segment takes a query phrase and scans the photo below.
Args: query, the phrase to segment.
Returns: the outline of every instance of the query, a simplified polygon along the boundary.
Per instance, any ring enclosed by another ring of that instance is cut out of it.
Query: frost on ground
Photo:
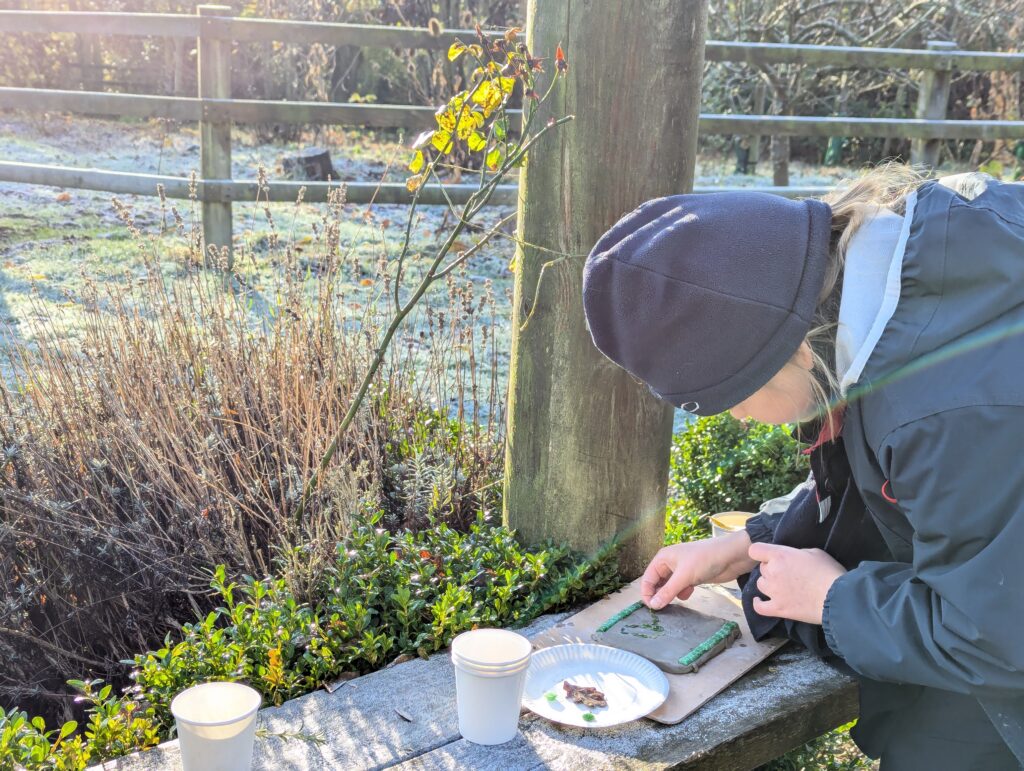
[[[143,275],[139,246],[112,208],[113,194],[0,182],[0,331],[30,344],[35,333],[33,322],[49,322],[70,336],[83,321],[78,309],[86,276],[100,282],[127,282]],[[199,165],[199,136],[196,124],[180,124],[160,119],[111,121],[74,116],[28,116],[0,112],[0,160],[188,177]],[[232,164],[235,179],[254,179],[261,164],[272,179],[279,175],[280,157],[308,146],[326,147],[342,181],[403,181],[408,156],[397,133],[328,127],[309,132],[300,142],[261,142],[246,126],[233,129]],[[327,205],[239,202],[234,205],[234,232],[247,258],[240,261],[255,308],[267,308],[268,298],[258,296],[262,286],[270,286],[279,257],[267,246],[273,230],[300,255],[310,252],[314,228]],[[360,267],[350,287],[355,312],[381,291],[372,280],[381,261],[394,256],[404,234],[407,207],[346,205],[340,245]],[[494,343],[502,390],[506,381],[510,333],[512,275],[507,268],[515,247],[508,236],[494,241],[468,263],[461,279],[477,285],[490,278],[498,301]],[[185,240],[173,233],[173,215],[155,197],[121,196],[138,226],[172,274],[187,255]],[[695,183],[700,186],[770,186],[768,160],[759,163],[759,175],[733,175],[731,158],[700,159]],[[412,232],[412,253],[429,253],[451,229],[443,206],[420,207]],[[792,185],[833,185],[845,170],[793,163]],[[188,225],[199,223],[198,205],[188,201],[173,201]],[[487,228],[514,210],[496,206],[482,214],[480,224]],[[442,309],[450,301],[442,282],[429,293],[428,301]],[[269,222],[264,208],[269,208],[274,225]]]
[[[190,227],[199,225],[199,204],[189,201],[170,201],[163,211],[158,198],[5,183],[0,183],[0,331],[30,344],[39,330],[34,322],[54,323],[63,334],[74,335],[84,319],[78,312],[85,280],[123,283],[141,278],[145,272],[139,246],[113,208],[115,196],[128,206],[152,253],[157,253],[171,276],[188,256],[187,240],[174,233],[173,204]],[[161,121],[112,121],[62,117],[30,119],[9,113],[0,117],[0,160],[50,164],[187,177],[199,165],[199,140],[195,125],[179,125]],[[273,233],[282,245],[290,245],[301,266],[307,259],[311,286],[315,283],[315,230],[327,208],[327,204],[237,202],[234,207],[234,229],[239,268],[255,309],[267,308],[283,250],[269,247]],[[236,128],[233,139],[233,177],[254,179],[261,164],[272,179],[279,174],[279,157],[311,145],[328,147],[341,181],[402,181],[408,154],[395,135],[380,135],[366,131],[333,129],[312,134],[302,143],[259,143],[251,132]],[[347,205],[342,214],[340,242],[347,261],[356,267],[343,289],[354,318],[379,297],[382,287],[375,281],[380,263],[395,255],[405,232],[408,207]],[[471,259],[461,278],[477,284],[492,279],[499,309],[507,309],[512,276],[507,267],[513,252],[512,240],[505,236]],[[411,232],[413,254],[430,254],[450,231],[453,218],[440,206],[420,207]],[[482,213],[478,223],[487,228],[514,211],[509,207],[495,207]],[[450,301],[443,281],[430,292],[428,301],[442,309]],[[508,351],[507,323],[498,325],[497,350]],[[498,360],[502,376],[507,369],[507,354]],[[456,250],[476,239],[470,232]]]

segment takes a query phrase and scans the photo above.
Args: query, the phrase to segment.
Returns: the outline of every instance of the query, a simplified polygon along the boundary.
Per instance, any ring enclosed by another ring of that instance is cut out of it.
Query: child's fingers
[[[771,617],[778,617],[780,614],[775,604],[770,600],[763,600],[757,597],[753,598],[752,606],[755,612],[762,616]]]
[[[649,607],[656,610],[661,608],[668,604],[675,597],[692,588],[687,575],[682,571],[677,570],[667,579],[665,583],[657,592],[649,603]]]
[[[767,597],[771,598],[771,593],[768,580],[763,576],[759,577],[756,583],[756,587],[759,592]]]
[[[648,565],[641,579],[641,598],[644,603],[649,605],[659,587],[672,573],[671,567],[661,560],[661,558],[656,556],[654,560]]]
[[[777,556],[781,550],[787,548],[773,544],[757,542],[751,544],[748,550],[748,556],[753,560],[760,562],[766,562]]]

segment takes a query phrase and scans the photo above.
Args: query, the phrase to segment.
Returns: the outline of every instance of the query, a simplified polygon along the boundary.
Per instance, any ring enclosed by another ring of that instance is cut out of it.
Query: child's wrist
[[[712,539],[711,544],[722,549],[723,558],[718,564],[722,566],[709,581],[709,583],[722,583],[733,580],[742,575],[750,572],[757,563],[749,558],[748,552],[751,544],[749,536],[745,530],[742,530]]]
[[[734,564],[735,574],[733,578],[751,572],[758,563],[749,557],[749,550],[752,542],[748,532],[744,529],[730,535],[735,536],[735,542],[736,556]]]

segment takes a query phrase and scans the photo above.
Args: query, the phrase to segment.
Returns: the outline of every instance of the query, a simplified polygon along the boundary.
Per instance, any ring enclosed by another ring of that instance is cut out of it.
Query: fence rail
[[[190,179],[173,176],[85,169],[55,165],[0,161],[0,179],[14,182],[110,192],[127,195],[156,195],[158,185],[163,187],[164,195],[169,198],[226,203],[237,201],[254,201],[293,202],[297,199],[300,188],[304,188],[303,201],[326,202],[329,191],[344,186],[346,201],[354,203],[402,204],[408,202],[408,193],[403,183],[270,181],[261,191],[255,180],[213,179],[196,179],[194,191]],[[464,203],[479,188],[476,184],[445,184],[443,193],[437,186],[424,186],[419,202],[428,205],[444,205],[449,199],[456,204]],[[791,197],[821,196],[830,189],[824,186],[784,187],[762,186],[756,190]],[[517,185],[498,185],[490,202],[496,205],[515,206],[517,199]],[[732,189],[716,186],[694,187],[694,193],[713,193]]]
[[[5,11],[0,11],[0,27],[4,32],[63,33],[194,38],[199,36],[201,25],[204,36],[244,42],[280,42],[304,45],[315,43],[340,46],[431,49],[445,49],[457,39],[465,40],[476,37],[473,30],[458,29],[446,30],[436,35],[426,28],[229,17],[210,17],[202,21],[196,16],[147,13],[35,11]],[[858,68],[987,71],[1024,72],[1024,54],[993,52],[956,51],[949,52],[908,49],[884,49],[867,47],[733,42],[708,40],[705,49],[705,60],[710,61],[728,61],[758,65],[783,63]],[[497,32],[484,33],[496,36]]]
[[[336,124],[384,128],[422,129],[434,125],[434,108],[416,106],[310,102],[306,101],[282,102],[236,99],[207,99],[26,88],[0,88],[0,107],[40,113],[66,111],[83,114],[162,118],[186,121],[299,124]],[[828,117],[790,116],[757,116],[722,114],[700,114],[700,130],[704,133],[747,135],[771,134],[816,137],[843,135],[879,138],[890,137],[916,139],[1024,139],[1024,121],[1015,121]],[[518,116],[520,111],[510,110],[509,115]]]
[[[182,177],[78,168],[54,165],[0,161],[0,180],[13,182],[109,192],[126,195],[157,196],[157,187],[162,185],[166,198],[187,199],[194,197],[199,202],[229,204],[235,201],[251,201],[296,202],[300,188],[304,188],[303,201],[324,202],[328,200],[328,191],[344,186],[346,201],[353,203],[405,204],[410,197],[404,183],[350,182],[313,182],[271,181],[261,190],[256,180],[218,179],[196,179],[193,191],[191,179]],[[447,204],[446,194],[455,204],[464,203],[479,187],[475,184],[445,184],[443,193],[438,186],[424,186],[419,201],[430,206]],[[490,202],[499,205],[515,205],[517,193],[516,185],[499,185]]]
[[[274,102],[258,100],[173,97],[97,92],[18,88],[0,88],[0,107],[38,113],[67,111],[81,114],[160,118],[184,121],[202,121],[248,123],[313,124],[355,125],[368,127],[421,129],[434,124],[434,108],[417,106],[295,101]]]
[[[0,88],[0,107],[33,112],[58,112],[196,121],[200,128],[200,179],[193,189],[187,178],[0,161],[0,180],[98,190],[126,194],[155,195],[158,183],[170,198],[195,198],[202,202],[205,243],[230,247],[231,201],[256,198],[258,186],[255,180],[230,180],[231,123],[327,124],[419,130],[433,125],[433,108],[420,106],[230,99],[231,42],[274,42],[344,46],[429,49],[446,49],[455,39],[470,40],[476,33],[470,30],[447,30],[435,35],[430,29],[234,17],[227,6],[198,6],[196,15],[0,10],[0,33],[60,33],[195,38],[198,50],[198,97],[145,95],[29,88]],[[699,121],[700,132],[736,135],[849,136],[913,139],[913,159],[935,166],[939,140],[1024,140],[1024,121],[958,121],[945,119],[951,73],[958,70],[1024,72],[1024,54],[959,51],[951,43],[931,42],[927,50],[891,49],[706,41],[705,58],[709,61],[731,61],[763,66],[783,63],[850,68],[907,68],[921,71],[918,113],[916,119],[702,114]],[[353,202],[406,203],[411,196],[400,183],[347,182],[347,199]],[[294,201],[300,187],[306,187],[306,200],[326,200],[330,183],[273,182],[265,193],[274,201]],[[420,200],[426,204],[464,201],[475,185],[447,185],[424,188]],[[757,188],[791,196],[821,194],[822,187]],[[501,186],[491,203],[510,204],[516,200],[515,186]],[[723,188],[698,188],[699,193]]]

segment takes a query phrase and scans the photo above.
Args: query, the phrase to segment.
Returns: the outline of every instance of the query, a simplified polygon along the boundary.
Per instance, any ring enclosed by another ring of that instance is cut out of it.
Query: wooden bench
[[[257,738],[254,770],[391,768],[414,769],[655,769],[668,768],[749,770],[857,716],[857,689],[855,679],[797,647],[787,646],[677,726],[667,726],[644,720],[601,731],[566,728],[524,711],[517,739],[494,748],[472,744],[460,738],[456,718],[454,674],[447,651],[425,660],[412,660],[348,682],[330,694],[322,690],[260,713],[260,727],[269,733],[319,735],[323,743],[270,736]],[[101,768],[118,771],[179,770],[177,742],[168,742],[153,750],[104,764]],[[542,617],[522,631],[528,635],[539,633],[566,617],[566,613]]]

